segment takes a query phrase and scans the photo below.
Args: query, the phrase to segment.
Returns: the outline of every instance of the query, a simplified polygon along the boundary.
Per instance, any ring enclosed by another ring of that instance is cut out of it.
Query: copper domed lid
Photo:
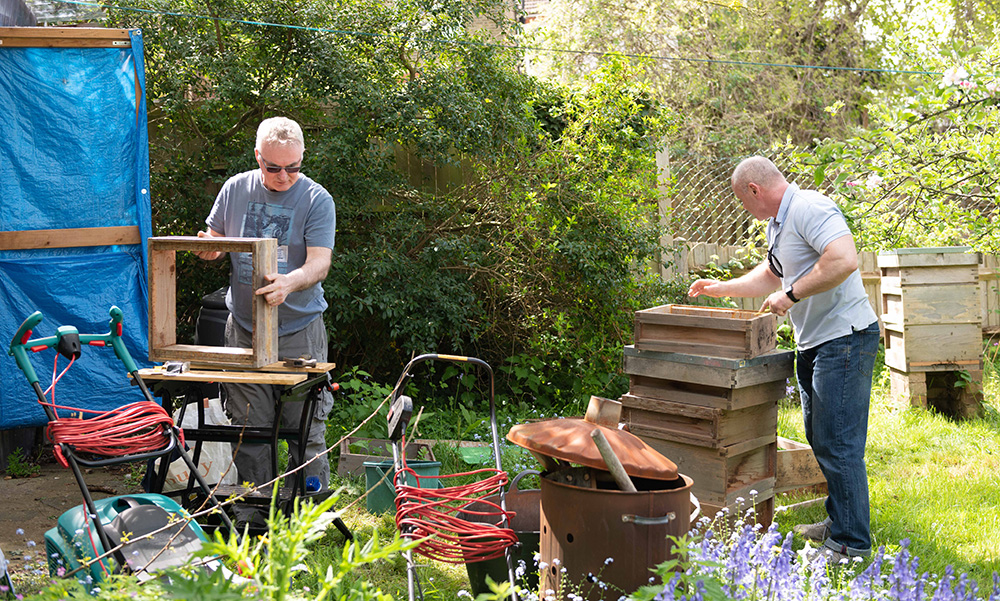
[[[667,481],[678,478],[677,465],[631,433],[595,423],[595,413],[588,408],[588,417],[555,419],[516,425],[511,428],[506,437],[511,442],[536,454],[603,470],[609,469],[590,435],[595,428],[601,430],[629,476]],[[606,418],[602,423],[611,424]],[[617,426],[617,416],[613,421]]]

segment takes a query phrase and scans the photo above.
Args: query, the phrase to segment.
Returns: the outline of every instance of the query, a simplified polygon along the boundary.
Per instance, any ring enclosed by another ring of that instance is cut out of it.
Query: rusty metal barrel
[[[553,589],[563,600],[572,592],[590,600],[603,599],[616,600],[650,583],[651,568],[673,557],[673,543],[667,536],[680,536],[690,531],[691,505],[690,491],[693,481],[684,475],[671,482],[640,479],[635,493],[599,488],[585,488],[560,481],[558,472],[541,479],[541,528],[540,549],[542,590]]]
[[[541,591],[553,590],[559,599],[568,599],[571,594],[590,600],[616,600],[649,583],[653,567],[673,557],[673,542],[667,538],[689,532],[692,515],[691,478],[679,474],[674,463],[633,435],[618,428],[621,405],[614,401],[593,397],[586,417],[549,420],[514,426],[507,435],[508,440],[529,450],[546,467],[541,483],[540,569]],[[590,433],[600,430],[627,476],[619,475],[634,485],[636,492],[625,492],[607,470],[608,464],[598,451]]]

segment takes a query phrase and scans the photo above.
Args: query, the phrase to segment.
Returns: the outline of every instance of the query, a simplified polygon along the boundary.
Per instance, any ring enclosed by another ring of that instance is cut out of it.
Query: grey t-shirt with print
[[[323,187],[301,173],[293,186],[284,192],[271,191],[263,186],[260,169],[256,169],[233,176],[224,184],[206,221],[209,228],[228,237],[276,238],[278,246],[278,273],[285,274],[304,265],[307,247],[335,247],[336,213],[332,197]],[[327,307],[321,282],[306,289],[290,293],[278,310],[279,336],[299,331],[323,313]],[[226,303],[236,322],[245,329],[252,331],[252,266],[250,253],[230,253],[231,268],[230,287]]]

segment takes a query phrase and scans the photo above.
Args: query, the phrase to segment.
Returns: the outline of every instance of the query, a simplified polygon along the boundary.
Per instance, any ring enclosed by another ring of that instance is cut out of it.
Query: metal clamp
[[[622,514],[622,521],[626,523],[634,523],[637,525],[665,525],[672,521],[676,516],[675,512],[670,512],[662,517],[645,517],[632,514]]]

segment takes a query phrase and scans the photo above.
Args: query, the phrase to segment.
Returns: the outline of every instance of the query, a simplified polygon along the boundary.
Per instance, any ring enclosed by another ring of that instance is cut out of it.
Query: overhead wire
[[[450,45],[478,46],[514,50],[530,50],[538,52],[586,55],[601,57],[610,57],[723,65],[780,68],[905,75],[942,76],[943,72],[918,69],[905,69],[803,64],[729,59],[715,59],[632,53],[603,50],[586,50],[559,48],[552,48],[529,45],[515,45],[467,40],[453,40],[416,36],[417,41]],[[294,25],[229,17],[222,17],[172,11],[157,10],[84,0],[60,0],[61,3],[158,15],[264,27],[271,27],[314,32],[375,38],[390,37],[391,34],[353,30]]]

